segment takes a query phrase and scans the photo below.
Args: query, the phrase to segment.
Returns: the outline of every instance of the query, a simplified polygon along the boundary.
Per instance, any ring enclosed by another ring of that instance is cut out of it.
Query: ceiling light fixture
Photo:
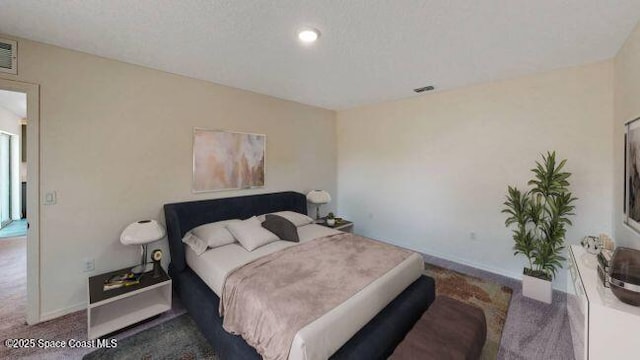
[[[298,36],[299,40],[305,43],[309,44],[314,42],[319,38],[320,34],[320,33],[317,29],[311,28],[306,28],[299,31]]]

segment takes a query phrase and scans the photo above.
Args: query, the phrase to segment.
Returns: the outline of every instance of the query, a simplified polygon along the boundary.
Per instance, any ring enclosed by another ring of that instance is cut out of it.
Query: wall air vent
[[[434,86],[425,86],[427,87],[423,87],[414,89],[414,92],[419,93],[434,90]]]
[[[0,38],[0,72],[13,74],[17,74],[17,42],[15,41],[3,39]]]

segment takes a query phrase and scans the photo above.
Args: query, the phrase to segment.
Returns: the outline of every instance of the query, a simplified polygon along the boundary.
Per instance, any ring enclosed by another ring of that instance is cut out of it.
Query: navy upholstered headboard
[[[164,208],[171,259],[171,266],[175,272],[182,272],[186,268],[184,249],[182,239],[185,233],[200,225],[217,221],[233,219],[245,219],[255,215],[287,210],[307,214],[307,203],[306,196],[300,193],[290,191],[286,192],[273,193],[216,199],[165,204]]]

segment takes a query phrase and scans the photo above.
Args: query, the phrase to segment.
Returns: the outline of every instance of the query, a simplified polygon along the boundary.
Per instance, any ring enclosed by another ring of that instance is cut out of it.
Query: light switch
[[[44,205],[52,205],[56,204],[57,200],[57,195],[56,191],[52,191],[54,192],[49,192],[45,193],[44,200]]]

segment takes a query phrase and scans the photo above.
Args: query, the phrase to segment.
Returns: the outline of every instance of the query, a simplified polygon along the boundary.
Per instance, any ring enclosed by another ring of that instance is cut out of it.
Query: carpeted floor
[[[44,339],[63,338],[75,338],[86,337],[86,317],[83,322],[82,313],[75,313],[47,322],[27,327],[25,318],[26,304],[26,237],[0,240],[0,271],[3,275],[0,279],[0,339],[15,338],[40,338]],[[15,350],[0,345],[0,359],[19,358],[43,358],[43,352],[32,349]],[[65,354],[61,352],[58,357],[54,351],[50,357],[63,359]],[[47,358],[51,355],[47,351]]]
[[[87,324],[86,311],[78,311],[53,320],[29,326],[22,322],[0,332],[0,339],[15,338],[42,339],[56,341],[66,341],[70,339],[81,340],[87,340]],[[38,360],[43,359],[54,360],[80,359],[86,354],[96,350],[92,348],[74,348],[42,349],[38,348],[16,349],[9,349],[0,345],[0,359],[21,359]],[[140,332],[166,322],[186,312],[175,297],[173,309],[157,317],[117,333],[113,334],[108,337],[116,339],[120,342]],[[4,318],[2,313],[0,318]]]
[[[480,308],[484,311],[487,323],[487,339],[481,355],[481,360],[493,360],[497,358],[504,325],[505,325],[507,314],[512,293],[512,289],[497,283],[443,268],[435,265],[425,263],[425,274],[432,277],[436,280],[436,295],[445,295],[463,302],[471,304]]]
[[[26,236],[27,230],[27,219],[21,219],[19,220],[15,220],[1,229],[0,230],[0,238],[4,238],[19,237]]]
[[[552,304],[546,304],[527,298],[522,295],[521,281],[481,270],[428,255],[423,255],[427,263],[434,264],[438,266],[498,283],[510,287],[513,291],[505,325],[503,331],[501,343],[497,358],[499,360],[574,360],[573,346],[566,307],[566,293],[554,291]]]
[[[155,359],[206,360],[213,360],[217,358],[208,342],[200,332],[195,323],[189,315],[185,314],[117,342],[117,347],[111,349],[103,348],[92,352],[84,356],[82,360],[109,360],[113,359],[124,360]]]
[[[26,325],[25,311],[26,307],[26,237],[0,240],[0,306],[0,340],[21,338],[53,340],[65,340],[72,339],[87,340],[87,324],[86,311],[75,312],[56,319],[31,326]],[[41,359],[54,360],[81,359],[83,355],[94,350],[90,348],[33,349],[9,349],[0,343],[0,359]],[[116,339],[121,340],[185,313],[184,309],[177,298],[173,298],[173,309],[158,317],[113,335]]]
[[[180,317],[141,332],[118,343],[118,347],[113,349],[99,349],[87,355],[82,359],[88,360],[160,358],[165,359],[216,359],[214,351],[203,338],[188,315],[184,315]],[[434,277],[436,281],[438,295],[446,295],[479,307],[484,311],[487,320],[488,336],[482,355],[481,360],[492,360],[496,359],[500,344],[500,340],[507,315],[512,289],[496,283],[442,268],[434,265],[425,264],[425,274]]]
[[[549,305],[522,297],[520,281],[508,278],[444,260],[425,255],[425,262],[494,282],[512,288],[513,293],[504,328],[497,358],[501,360],[506,359],[536,359],[573,360],[573,350],[566,309],[566,294],[558,292],[554,292],[554,302]],[[23,238],[0,241],[0,285],[0,341],[7,338],[86,339],[86,311],[81,311],[32,326],[26,326],[24,317],[26,285],[26,240]],[[93,350],[88,348],[49,350],[10,350],[0,345],[0,359],[79,359]],[[185,312],[178,299],[174,298],[174,305],[172,310],[152,320],[141,324],[114,335],[120,341],[144,330],[168,321]]]

